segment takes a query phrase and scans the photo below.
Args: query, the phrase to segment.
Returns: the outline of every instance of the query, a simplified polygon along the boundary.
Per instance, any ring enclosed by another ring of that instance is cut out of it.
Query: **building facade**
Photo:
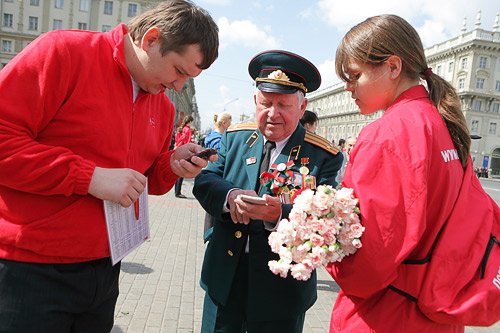
[[[490,175],[494,177],[500,177],[500,42],[499,15],[497,15],[491,31],[481,29],[481,18],[479,12],[474,27],[471,31],[467,31],[465,20],[460,35],[456,37],[425,49],[428,65],[432,68],[434,73],[441,76],[452,84],[456,89],[461,101],[462,109],[472,136],[471,153],[475,167],[484,167],[490,169]],[[337,143],[340,138],[356,137],[364,126],[382,115],[381,111],[368,116],[361,116],[356,105],[342,83],[313,93],[308,94],[309,109],[317,113],[320,119],[317,133]]]
[[[62,29],[74,29],[98,31],[106,32],[110,30],[120,23],[127,22],[133,17],[156,5],[161,1],[88,0],[87,0],[0,0],[0,70],[18,53],[27,45],[39,35],[51,30]],[[200,120],[195,97],[194,80],[189,78],[181,92],[170,91],[166,92],[178,110],[176,122],[180,123],[185,115],[192,115],[195,120],[194,125],[199,127]]]

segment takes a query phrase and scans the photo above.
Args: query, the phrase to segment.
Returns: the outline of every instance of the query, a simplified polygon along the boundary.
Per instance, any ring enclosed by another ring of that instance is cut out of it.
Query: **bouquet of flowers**
[[[313,270],[318,267],[333,262],[341,261],[345,256],[355,253],[362,245],[360,239],[365,229],[360,223],[358,201],[353,195],[353,190],[348,188],[337,190],[328,185],[319,185],[316,190],[306,189],[302,191],[295,197],[289,219],[280,220],[277,230],[270,234],[268,242],[273,252],[279,254],[280,259],[269,261],[268,266],[273,273],[282,277],[286,277],[289,271],[296,280],[308,280]]]

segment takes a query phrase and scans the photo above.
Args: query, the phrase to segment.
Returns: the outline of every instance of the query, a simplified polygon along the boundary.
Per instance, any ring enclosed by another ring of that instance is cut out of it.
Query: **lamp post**
[[[235,101],[239,100],[239,98],[235,98],[231,100],[224,104],[223,110],[225,113],[226,109],[226,106],[230,104],[231,103],[235,102]]]

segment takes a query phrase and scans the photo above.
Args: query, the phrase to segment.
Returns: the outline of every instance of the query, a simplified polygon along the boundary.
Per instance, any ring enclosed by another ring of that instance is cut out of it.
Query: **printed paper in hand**
[[[143,243],[150,238],[149,218],[148,209],[148,192],[147,185],[145,189],[138,199],[138,204],[134,204],[127,208],[113,202],[108,201],[104,201],[104,208],[111,255],[112,265],[114,265]]]

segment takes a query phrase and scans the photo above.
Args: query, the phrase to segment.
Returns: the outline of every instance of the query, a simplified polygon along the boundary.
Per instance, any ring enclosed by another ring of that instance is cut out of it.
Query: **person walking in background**
[[[312,133],[316,133],[316,131],[319,119],[317,115],[313,112],[308,110],[305,110],[304,115],[301,117],[300,122],[301,124],[304,128]]]
[[[335,186],[335,178],[343,158],[329,141],[306,130],[298,123],[307,106],[306,92],[312,92],[319,87],[321,80],[319,72],[312,63],[300,56],[286,51],[275,50],[261,53],[250,60],[249,73],[256,83],[256,91],[254,97],[257,124],[241,124],[228,129],[222,138],[218,162],[210,163],[195,180],[193,193],[207,212],[214,217],[214,228],[206,249],[201,276],[201,285],[207,291],[203,311],[202,332],[247,332],[251,333],[272,332],[302,333],[306,310],[313,305],[317,297],[315,272],[309,281],[298,281],[291,277],[283,278],[275,275],[268,269],[268,261],[277,258],[268,244],[268,237],[280,218],[288,218],[292,205],[280,200],[280,196],[284,198],[287,193],[273,193],[265,186],[261,186],[260,175],[273,168],[279,173],[288,168],[299,186],[327,184]],[[241,195],[264,196],[265,203],[261,205],[247,203],[242,200]]]
[[[180,91],[188,78],[197,76],[214,62],[218,55],[218,27],[207,12],[189,1],[169,0],[108,32],[98,32],[71,30],[55,30],[43,34],[29,44],[0,71],[0,332],[84,332],[103,333],[112,330],[121,264],[111,265],[103,199],[128,207],[134,203],[147,185],[150,194],[161,195],[170,190],[178,177],[194,177],[208,162],[194,156],[191,163],[184,161],[203,148],[192,144],[168,151],[176,109],[164,92],[166,88]]]
[[[214,129],[205,137],[204,146],[207,148],[211,148],[220,149],[220,143],[223,133],[231,126],[232,118],[231,114],[227,112],[224,112],[219,114],[215,114],[213,119],[214,123]]]
[[[175,149],[176,149],[188,143],[193,142],[191,125],[194,119],[190,114],[183,119],[181,126],[177,128],[175,138]],[[175,193],[175,197],[180,198],[186,198],[186,196],[181,193],[183,178],[179,177],[175,183],[175,188],[174,186]]]
[[[341,288],[331,316],[330,332],[400,332],[411,333],[432,332],[436,333],[463,332],[464,326],[435,323],[421,312],[417,304],[390,287],[398,275],[404,260],[426,258],[436,236],[453,209],[466,209],[454,206],[464,177],[464,169],[471,161],[469,157],[470,137],[457,94],[452,86],[428,67],[422,44],[417,32],[406,20],[394,15],[383,15],[371,17],[355,26],[344,36],[337,50],[335,64],[337,73],[346,84],[346,90],[350,92],[362,115],[369,115],[379,110],[385,111],[382,117],[363,128],[350,155],[342,185],[354,189],[361,211],[361,222],[366,229],[362,239],[362,247],[357,253],[326,267]],[[442,152],[455,151],[452,159],[444,160]],[[425,80],[428,90],[421,84],[421,80]]]
[[[348,137],[347,140],[341,139],[339,141],[339,146],[344,157],[342,166],[337,176],[336,180],[338,184],[341,184],[343,177],[349,161],[350,154],[356,142],[356,138],[352,137]]]

